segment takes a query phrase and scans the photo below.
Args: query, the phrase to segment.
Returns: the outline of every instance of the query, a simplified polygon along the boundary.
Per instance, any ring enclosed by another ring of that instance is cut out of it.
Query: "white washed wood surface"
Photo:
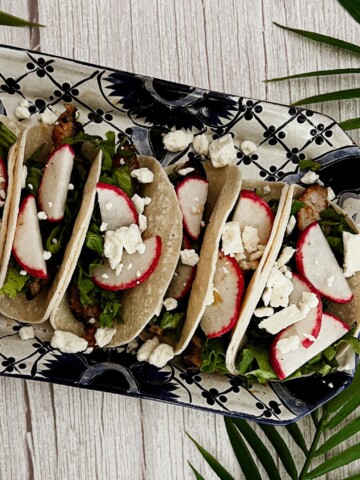
[[[119,0],[0,0],[0,9],[47,25],[46,29],[13,29],[0,26],[0,43],[29,48],[130,71],[236,94],[285,103],[321,92],[357,86],[355,76],[347,75],[340,80],[332,77],[274,84],[264,84],[263,79],[309,70],[358,66],[356,57],[300,38],[273,26],[273,21],[290,26],[316,31],[357,43],[359,39],[360,27],[334,0]],[[228,441],[222,417],[211,414],[150,401],[143,401],[105,393],[80,390],[67,387],[0,377],[0,480],[37,479],[113,479],[180,480],[193,478],[187,463],[188,459],[208,479],[216,478],[186,437],[186,430],[224,464],[235,478],[243,478]],[[359,102],[341,101],[326,107],[314,104],[313,109],[324,111],[337,120],[360,116]],[[360,474],[360,462],[356,462],[323,478],[340,480],[352,474]],[[309,443],[313,433],[311,421],[307,417],[298,423]],[[302,456],[294,448],[294,460],[301,466]],[[348,446],[360,441],[358,436],[348,442]],[[268,478],[260,465],[261,477]],[[359,133],[352,136],[359,142]]]

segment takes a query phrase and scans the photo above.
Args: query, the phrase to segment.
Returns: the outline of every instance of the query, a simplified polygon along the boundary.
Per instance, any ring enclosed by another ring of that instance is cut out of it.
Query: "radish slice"
[[[113,230],[125,226],[129,226],[132,224],[138,224],[138,214],[135,205],[125,192],[116,186],[99,182],[96,187],[101,217],[102,221],[107,224],[107,230]]]
[[[203,215],[204,207],[207,200],[208,192],[208,181],[199,177],[187,177],[179,183],[176,188],[177,198],[178,196],[179,205],[183,215],[183,222],[184,228],[191,239],[195,240],[199,237],[201,229],[201,222]]]
[[[23,201],[20,206],[15,233],[12,249],[13,255],[20,266],[31,276],[41,278],[47,278],[47,272],[46,263],[43,256],[44,252],[40,230],[39,221],[37,214],[36,204],[34,195],[28,195]]]

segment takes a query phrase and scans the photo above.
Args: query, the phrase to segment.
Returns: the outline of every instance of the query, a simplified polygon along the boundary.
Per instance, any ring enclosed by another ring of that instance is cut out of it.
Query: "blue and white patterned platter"
[[[340,205],[359,221],[360,217],[360,187],[353,163],[360,159],[360,150],[332,118],[312,111],[200,89],[50,55],[0,45],[0,112],[12,117],[21,100],[26,99],[30,102],[31,121],[36,122],[39,114],[49,107],[57,114],[61,113],[64,103],[74,103],[80,111],[80,119],[89,133],[103,134],[112,129],[121,137],[130,136],[139,153],[155,156],[164,166],[193,155],[191,147],[179,153],[169,153],[163,148],[162,135],[172,129],[186,128],[195,133],[206,131],[216,137],[230,132],[233,136],[235,145],[239,148],[238,161],[246,178],[295,182],[300,179],[298,162],[306,158],[315,159],[322,164],[319,174],[321,179],[334,190]],[[245,388],[237,378],[188,371],[177,362],[173,362],[160,370],[147,364],[137,362],[135,355],[124,348],[93,351],[90,355],[78,354],[62,354],[50,346],[52,330],[48,323],[36,326],[36,339],[21,341],[18,334],[20,323],[0,317],[0,375],[31,379],[152,399],[276,425],[290,423],[309,413],[318,406],[344,389],[351,381],[356,360],[354,356],[348,359],[347,371],[334,373],[324,379],[315,376],[262,386],[257,384],[250,389]],[[250,140],[258,146],[256,152],[249,156],[243,155],[239,146],[243,140]]]

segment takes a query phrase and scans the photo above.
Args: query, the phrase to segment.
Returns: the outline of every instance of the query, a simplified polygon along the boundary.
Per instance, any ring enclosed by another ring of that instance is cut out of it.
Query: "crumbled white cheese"
[[[43,257],[45,261],[49,260],[52,256],[51,252],[44,250],[43,255]]]
[[[300,345],[300,340],[297,334],[289,337],[282,339],[278,341],[276,346],[279,351],[284,354],[289,353],[290,351],[294,351],[298,349]]]
[[[301,182],[308,185],[313,184],[319,179],[319,175],[318,175],[313,171],[309,171],[305,173],[301,179]]]
[[[256,309],[255,309],[254,313],[255,317],[260,318],[272,316],[274,313],[274,308],[268,307],[264,306],[266,307],[260,307]]]
[[[272,294],[272,289],[271,287],[266,287],[262,296],[262,300],[265,306],[268,306],[270,303],[271,298]]]
[[[151,198],[147,197],[142,197],[137,194],[136,194],[132,197],[131,201],[132,200],[135,206],[136,210],[138,214],[143,214],[145,206],[149,205],[151,202]]]
[[[251,226],[245,226],[242,233],[242,239],[245,251],[249,253],[252,253],[258,250],[258,245],[260,241],[260,239],[258,235],[258,230],[255,228]]]
[[[206,306],[213,304],[214,302],[215,301],[213,291],[214,293],[214,284],[213,282],[207,293],[205,300],[205,305],[208,305]]]
[[[278,267],[282,267],[282,266],[287,264],[290,259],[291,259],[295,252],[295,249],[291,247],[287,246],[283,248],[281,253],[276,262],[278,266]]]
[[[107,202],[105,205],[106,210],[110,210],[112,207],[113,206],[111,202]]]
[[[139,225],[139,229],[142,234],[147,228],[147,217],[145,215],[141,214],[139,214],[138,219]]]
[[[88,342],[84,339],[72,333],[59,330],[55,330],[54,334],[51,340],[51,347],[59,349],[63,353],[76,353],[84,351],[88,347]]]
[[[184,130],[176,130],[169,132],[163,136],[163,144],[166,150],[170,152],[179,152],[185,150],[188,146],[193,140],[193,134]]]
[[[190,167],[188,168],[186,168],[178,170],[178,174],[182,176],[186,176],[189,172],[190,173],[194,171],[194,168]]]
[[[28,184],[28,188],[31,190],[33,190],[33,185],[32,184]]]
[[[225,255],[233,254],[238,253],[243,253],[244,249],[241,237],[240,225],[238,221],[232,221],[225,224],[223,229],[221,238],[222,242],[222,250]]]
[[[21,340],[25,341],[31,339],[33,339],[35,336],[34,330],[32,326],[28,326],[26,327],[22,327],[19,331],[19,335]]]
[[[3,200],[7,199],[6,198],[6,193],[4,189],[0,189],[0,198]]]
[[[47,125],[54,125],[57,119],[57,116],[48,108],[46,108],[44,112],[40,114],[40,119],[42,124]]]
[[[175,298],[169,297],[163,301],[163,304],[165,308],[167,311],[171,311],[175,309],[177,309],[176,308],[178,304],[177,300]]]
[[[108,279],[109,278],[108,274],[104,273],[102,275],[103,280],[104,279]]]
[[[264,329],[271,334],[276,334],[285,328],[289,326],[306,318],[306,316],[295,304],[291,304],[291,305],[287,307],[280,310],[271,316],[265,319],[259,323],[259,328]]]
[[[271,271],[269,277],[267,281],[266,287],[271,288],[270,306],[277,308],[278,307],[287,307],[289,302],[289,296],[293,290],[294,286],[290,279],[289,279],[282,273],[279,270],[275,265]]]
[[[257,149],[257,147],[255,143],[251,141],[247,140],[246,140],[242,142],[240,146],[240,150],[246,155],[250,155],[256,151]]]
[[[74,190],[74,185],[71,183],[70,182],[68,186],[68,190],[71,190],[69,191]]]
[[[151,354],[156,347],[159,346],[160,342],[159,343],[159,338],[155,336],[155,337],[144,342],[144,343],[139,349],[137,353],[137,360],[140,362],[144,361],[148,361]]]
[[[154,179],[154,175],[152,171],[147,168],[141,168],[131,171],[131,176],[139,181],[139,183],[146,184],[148,183],[152,183]]]
[[[331,275],[331,276],[327,278],[327,284],[329,287],[333,287],[332,286],[335,280],[335,276],[333,275]]]
[[[102,232],[107,230],[108,224],[109,223],[103,222],[102,222],[100,227],[100,231]]]
[[[141,277],[141,273],[139,269],[136,273],[137,278],[140,278]]]
[[[94,349],[93,347],[89,347],[83,352],[82,353],[87,355],[92,353]]]
[[[22,170],[22,178],[21,187],[22,189],[26,187],[27,172],[27,168],[26,165],[23,165]]]
[[[19,270],[21,271],[19,272],[21,276],[26,276],[28,274],[27,271],[23,270]]]
[[[249,257],[250,262],[252,262],[252,261],[260,259],[263,255],[264,251],[262,250],[258,250],[255,252],[250,254]]]
[[[328,187],[327,190],[327,198],[328,202],[330,202],[334,200],[336,196],[336,195],[332,188],[330,187]]]
[[[52,244],[55,245],[59,242],[58,241],[56,238],[53,238],[51,241]]]
[[[128,353],[135,354],[137,349],[139,345],[137,339],[135,338],[128,343],[126,347],[126,353]]]
[[[235,162],[237,155],[237,151],[234,144],[231,134],[227,134],[213,141],[212,142],[209,147],[209,153],[212,164],[215,168],[220,168]]]
[[[39,211],[37,215],[39,220],[46,220],[48,218],[45,212],[43,211]]]
[[[291,215],[286,228],[286,234],[289,235],[292,233],[296,225],[296,217],[293,215]]]
[[[28,108],[29,107],[18,105],[15,110],[15,115],[18,120],[24,120],[29,118],[31,114]]]
[[[165,366],[168,362],[169,361],[174,358],[174,351],[173,347],[167,344],[163,343],[162,343],[156,347],[151,353],[149,357],[148,362],[152,365],[158,368],[161,368]]]
[[[53,202],[48,202],[49,209],[50,208],[52,208],[53,204]]]
[[[265,185],[263,188],[263,194],[266,195],[270,194],[271,192],[271,187],[269,185]]]
[[[115,334],[116,330],[115,328],[108,328],[104,327],[106,328],[98,328],[95,334],[95,336],[96,344],[101,348],[102,348],[108,344],[109,344]]]
[[[141,237],[141,233],[138,225],[133,224],[128,227],[120,227],[114,231],[108,230],[105,234],[104,248],[103,252],[105,257],[109,259],[110,266],[114,271],[120,263],[122,258],[123,250],[124,248],[130,255],[136,252],[144,253],[146,246],[143,242]]]
[[[300,302],[299,305],[300,310],[306,315],[310,312],[310,310],[317,307],[319,302],[317,295],[315,293],[303,291],[302,293],[302,297]]]
[[[182,264],[191,266],[195,266],[198,262],[199,260],[199,256],[194,249],[185,249],[180,252],[180,256]]]
[[[349,277],[353,276],[356,272],[360,271],[360,234],[352,234],[348,232],[343,232],[344,256],[344,263],[343,267],[344,271],[344,276]]]
[[[93,317],[89,319],[88,322],[88,323],[93,324],[97,323],[96,322],[95,318]]]
[[[209,152],[209,145],[210,143],[208,138],[206,134],[202,134],[195,136],[193,142],[193,148],[195,152],[199,155],[207,156]]]

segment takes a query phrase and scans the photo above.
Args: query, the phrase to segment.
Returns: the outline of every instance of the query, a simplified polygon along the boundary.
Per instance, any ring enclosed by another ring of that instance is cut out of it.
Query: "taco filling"
[[[203,167],[200,162],[190,159],[184,164],[176,166],[168,176],[175,189],[178,201],[183,217],[183,235],[180,256],[175,272],[162,302],[158,310],[141,335],[143,339],[154,336],[171,346],[167,360],[173,358],[173,350],[176,346],[186,317],[187,306],[195,276],[205,229],[205,223],[203,219],[203,215],[208,195],[208,181]],[[160,351],[166,347],[159,345]],[[140,357],[149,361],[140,353]],[[164,363],[163,357],[160,363]]]
[[[238,373],[244,376],[250,384],[255,380],[264,383],[272,379],[287,379],[315,372],[325,375],[336,370],[338,366],[336,358],[340,348],[347,344],[360,353],[360,343],[353,335],[355,326],[351,328],[339,318],[330,313],[331,305],[351,302],[353,295],[345,278],[355,273],[356,268],[351,268],[358,255],[349,244],[359,242],[359,234],[356,228],[339,209],[329,203],[327,189],[317,184],[305,189],[298,199],[293,199],[280,254],[270,272],[260,300],[253,313],[246,335],[247,340],[239,353],[236,364]]]
[[[0,294],[14,298],[21,293],[25,294],[28,301],[32,300],[40,294],[44,287],[50,286],[62,261],[65,249],[71,236],[75,220],[80,207],[83,190],[90,164],[88,160],[81,154],[81,145],[72,148],[67,141],[67,134],[75,134],[84,129],[76,119],[76,108],[71,105],[66,105],[66,110],[58,119],[52,131],[52,143],[51,147],[44,142],[30,157],[24,159],[22,171],[20,202],[12,248],[12,252],[4,284],[0,291]],[[44,149],[49,151],[47,158],[42,154]]]
[[[119,145],[115,147],[115,134],[108,132],[106,141],[98,142],[103,152],[103,158],[99,180],[96,185],[96,199],[84,244],[68,289],[68,305],[75,319],[83,324],[84,336],[90,347],[103,346],[110,342],[115,332],[115,327],[123,321],[120,292],[135,288],[147,280],[157,267],[162,250],[162,238],[156,235],[149,238],[143,238],[143,234],[147,229],[147,220],[145,209],[153,199],[141,195],[142,185],[153,183],[154,173],[146,167],[142,168],[137,158],[134,146],[125,138]],[[106,336],[105,344],[100,339],[100,335],[105,332]]]

